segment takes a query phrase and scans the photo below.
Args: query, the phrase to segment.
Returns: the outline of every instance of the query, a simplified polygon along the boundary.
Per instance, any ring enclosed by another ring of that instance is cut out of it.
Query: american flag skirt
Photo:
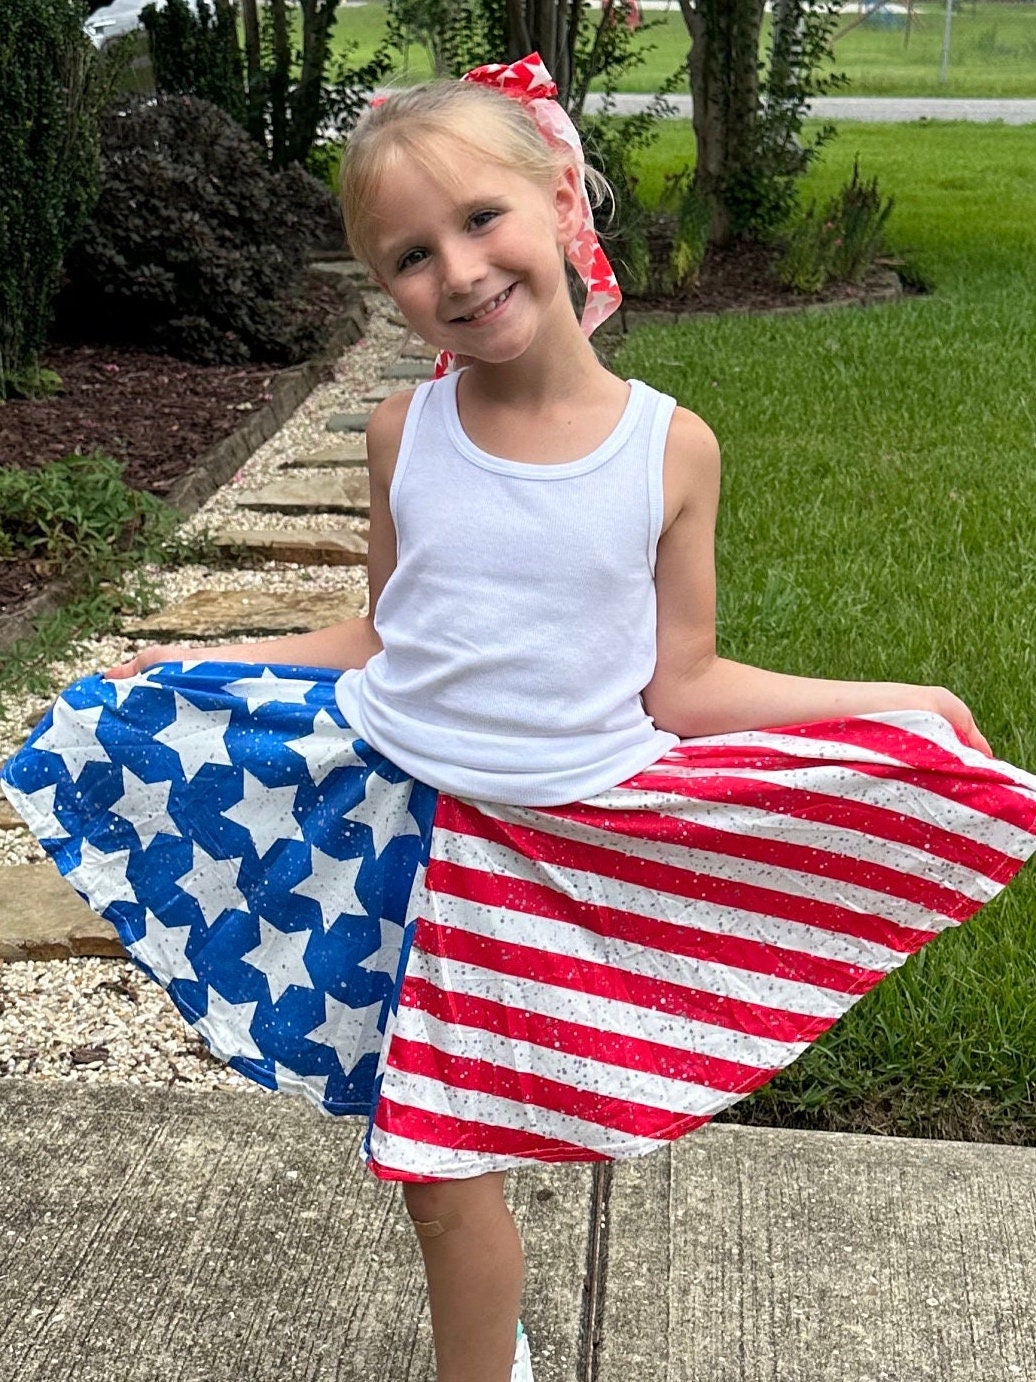
[[[352,733],[335,705],[333,671],[205,662],[161,665],[127,681],[86,678],[66,691],[1,774],[6,793],[71,884],[114,925],[128,953],[159,983],[216,1054],[264,1087],[302,1094],[327,1113],[367,1116],[363,1156],[383,1179],[456,1179],[537,1162],[637,1157],[695,1129],[785,1068],[877,982],[940,932],[967,919],[1004,886],[1036,849],[1036,777],[963,747],[944,719],[912,711],[690,740],[618,787],[575,805],[531,809],[449,797],[413,780]]]

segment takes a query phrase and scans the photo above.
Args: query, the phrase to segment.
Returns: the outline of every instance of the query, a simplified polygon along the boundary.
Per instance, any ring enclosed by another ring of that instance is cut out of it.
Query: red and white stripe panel
[[[690,741],[620,787],[582,804],[548,809],[504,807],[440,796],[429,864],[399,1008],[387,1035],[370,1151],[372,1169],[386,1178],[464,1177],[538,1161],[591,1160],[643,1154],[692,1129],[769,1080],[834,1023],[859,997],[939,932],[968,918],[998,892],[1036,849],[1036,778],[962,747],[945,720],[917,713],[864,718]]]

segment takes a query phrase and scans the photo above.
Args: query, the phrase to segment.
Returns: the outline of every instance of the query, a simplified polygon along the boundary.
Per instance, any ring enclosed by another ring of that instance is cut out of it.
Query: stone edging
[[[196,512],[217,489],[227,482],[263,443],[275,434],[317,385],[331,378],[335,363],[345,348],[363,337],[368,316],[359,292],[345,290],[348,294],[339,323],[321,354],[302,364],[282,370],[272,379],[270,400],[235,431],[204,453],[170,490],[164,499],[185,518]],[[32,633],[38,621],[67,603],[81,585],[74,573],[53,579],[36,595],[15,610],[0,617],[0,653]]]

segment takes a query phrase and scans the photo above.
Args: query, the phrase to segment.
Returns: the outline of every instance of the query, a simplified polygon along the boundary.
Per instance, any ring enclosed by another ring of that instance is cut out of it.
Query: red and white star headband
[[[507,97],[522,101],[548,145],[571,153],[579,175],[584,223],[564,252],[586,288],[587,294],[579,324],[587,338],[620,306],[622,297],[616,277],[596,234],[592,211],[585,188],[585,160],[579,135],[567,113],[556,99],[557,87],[537,52],[510,64],[491,64],[474,68],[459,79],[495,88]],[[440,378],[455,366],[452,351],[439,351],[435,364],[434,377]]]

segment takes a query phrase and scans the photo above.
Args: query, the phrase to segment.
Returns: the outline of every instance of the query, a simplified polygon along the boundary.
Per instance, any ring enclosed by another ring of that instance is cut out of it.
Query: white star
[[[99,719],[105,707],[99,706],[89,709],[75,709],[62,699],[54,704],[52,725],[34,742],[33,747],[60,755],[73,780],[77,780],[88,762],[111,762],[110,756],[97,739],[96,734]]]
[[[164,985],[181,978],[197,982],[197,975],[191,963],[186,957],[186,947],[193,928],[189,926],[167,927],[148,909],[145,916],[145,932],[138,940],[126,947],[129,953],[148,967]]]
[[[375,855],[379,856],[391,840],[399,836],[420,834],[419,826],[407,809],[412,789],[412,781],[408,780],[398,783],[390,783],[372,772],[365,781],[365,798],[346,813],[346,819],[359,822],[369,827],[372,831]],[[373,783],[374,791],[369,791]]]
[[[14,807],[31,828],[38,839],[52,839],[69,838],[69,833],[57,818],[54,807],[57,784],[53,784],[30,793],[26,793],[8,783],[1,783],[3,790]]]
[[[172,785],[170,780],[150,783],[140,778],[127,768],[122,768],[123,794],[110,808],[112,812],[128,822],[135,832],[142,847],[158,834],[163,833],[178,837],[182,834],[175,822],[168,814],[168,803]]]
[[[260,917],[260,945],[242,956],[243,960],[263,974],[268,982],[272,1002],[277,1003],[287,988],[293,985],[311,989],[315,988],[304,962],[304,953],[313,933],[308,930],[285,932]]]
[[[119,708],[130,693],[141,686],[154,685],[149,681],[155,668],[153,667],[142,673],[129,677],[107,678],[107,684],[112,686],[115,697],[115,708]]]
[[[379,946],[359,962],[360,967],[368,971],[386,973],[395,981],[402,945],[403,931],[399,924],[386,918],[381,918],[379,922],[380,932]]]
[[[103,913],[110,904],[117,901],[135,902],[136,896],[126,878],[126,870],[131,850],[105,852],[84,841],[82,845],[80,863],[64,876],[70,884],[89,898],[91,907]]]
[[[231,760],[225,744],[225,732],[231,718],[231,711],[207,711],[199,709],[178,693],[174,691],[175,717],[172,723],[154,734],[154,739],[173,750],[179,758],[187,781],[191,780],[205,764],[230,765]]]
[[[303,834],[293,814],[297,790],[295,786],[269,787],[245,769],[243,781],[243,798],[237,803],[220,814],[247,829],[261,859],[279,840],[303,840]]]
[[[257,707],[272,701],[290,704],[304,704],[306,694],[315,687],[316,683],[295,678],[280,678],[266,666],[259,678],[243,678],[226,685],[225,689],[229,693],[246,699],[248,711],[252,713]]]
[[[312,873],[290,890],[294,894],[312,899],[319,904],[325,932],[329,931],[341,915],[363,915],[366,910],[356,894],[356,879],[364,862],[363,858],[336,859],[311,845]]]
[[[379,1002],[361,1007],[352,1007],[325,994],[325,1021],[305,1034],[310,1040],[334,1048],[344,1072],[348,1075],[366,1054],[380,1052],[383,1038],[376,1025],[383,1005]]]
[[[325,1098],[328,1077],[314,1074],[303,1075],[275,1061],[274,1070],[278,1090],[284,1092],[301,1093],[312,1090],[322,1102]]]
[[[256,1001],[234,1004],[210,986],[208,990],[208,1004],[206,1014],[195,1021],[194,1027],[224,1059],[239,1057],[263,1059],[263,1053],[251,1038],[250,1025],[258,1005]]]
[[[305,759],[308,772],[315,785],[319,785],[335,768],[347,766],[363,766],[363,760],[355,753],[353,740],[345,736],[342,729],[325,709],[320,709],[315,716],[311,734],[286,742],[286,745]]]
[[[197,843],[193,842],[193,868],[171,880],[198,903],[206,925],[211,926],[224,910],[233,909],[247,910],[247,900],[237,886],[242,857],[223,860],[212,856]]]

